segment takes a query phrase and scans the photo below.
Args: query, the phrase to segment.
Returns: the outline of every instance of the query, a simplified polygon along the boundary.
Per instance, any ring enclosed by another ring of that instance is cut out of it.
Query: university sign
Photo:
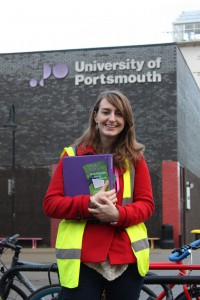
[[[139,82],[137,83],[152,82],[160,82],[162,78],[160,73],[153,69],[160,69],[161,65],[161,58],[159,57],[155,60],[151,60],[146,62],[144,61],[137,61],[133,59],[126,59],[125,61],[115,62],[111,62],[99,63],[95,61],[86,64],[84,61],[79,62],[75,62],[75,72],[80,74],[75,74],[75,85],[86,84],[84,85],[109,84],[121,84],[134,83]],[[113,71],[122,71],[120,75],[109,74]],[[140,73],[146,65],[148,71],[144,73]],[[130,70],[135,72],[134,74],[130,74]],[[125,71],[129,71],[129,74],[125,74],[124,70]],[[93,75],[94,72],[100,74],[96,75]]]
[[[94,61],[90,63],[86,63],[85,61],[76,61],[74,66],[75,78],[74,82],[76,86],[81,85],[114,84],[118,84],[154,82],[162,82],[162,76],[158,71],[161,67],[162,60],[161,57],[158,57],[154,60],[149,60],[147,61],[131,59],[127,59],[123,61],[109,62],[100,62]],[[31,87],[35,87],[39,84],[42,88],[46,80],[53,74],[56,79],[60,79],[64,78],[68,76],[70,72],[68,67],[65,63],[61,63],[57,64],[52,67],[48,64],[45,63],[43,66],[43,77],[39,80],[31,79],[29,83]]]

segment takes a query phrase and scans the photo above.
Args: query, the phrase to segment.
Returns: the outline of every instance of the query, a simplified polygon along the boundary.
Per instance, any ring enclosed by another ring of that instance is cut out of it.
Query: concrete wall
[[[200,161],[198,158],[197,153],[199,152],[200,146],[199,132],[200,124],[200,120],[199,116],[200,112],[200,98],[199,96],[200,92],[199,88],[193,78],[188,66],[185,62],[183,56],[178,54],[177,57],[177,112],[178,144],[178,159],[181,164],[197,176],[200,177]],[[180,51],[177,49],[178,53]]]
[[[192,42],[178,43],[179,48],[185,59],[196,81],[199,88],[200,88],[200,66],[199,62],[200,56],[200,41],[194,41]]]

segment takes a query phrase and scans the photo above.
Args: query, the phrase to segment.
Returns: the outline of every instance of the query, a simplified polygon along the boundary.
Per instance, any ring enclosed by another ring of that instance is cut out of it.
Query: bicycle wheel
[[[142,300],[152,300],[156,299],[157,295],[148,287],[145,285],[143,285],[140,295],[139,299]]]
[[[200,286],[197,287],[193,286],[189,288],[188,291],[192,299],[196,299],[196,298],[200,297]],[[184,292],[182,292],[182,293],[178,295],[175,299],[176,300],[186,300],[187,298]]]
[[[169,299],[173,299],[173,297],[171,289],[169,286],[169,285],[161,283],[154,283],[153,277],[155,278],[159,279],[159,275],[155,273],[151,272],[148,272],[146,276],[149,278],[151,278],[152,276],[152,280],[149,282],[144,282],[143,288],[145,286],[148,290],[147,295],[149,291],[149,294],[150,298],[144,296],[143,299],[154,299],[158,297],[159,296],[161,296],[161,298]],[[151,298],[152,297],[154,298]]]
[[[2,297],[3,300],[5,299],[8,300],[16,300],[27,299],[27,297],[25,293],[18,287],[12,284],[8,295],[6,298]]]
[[[60,285],[56,284],[52,284],[52,285],[45,286],[37,290],[33,293],[26,299],[31,300],[41,300],[39,299],[45,300],[49,300],[58,299],[58,295],[60,291],[61,288]]]

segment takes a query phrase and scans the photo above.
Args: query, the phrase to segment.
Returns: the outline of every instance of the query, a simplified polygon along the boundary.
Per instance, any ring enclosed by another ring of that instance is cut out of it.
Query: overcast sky
[[[200,0],[99,0],[13,0],[0,0],[0,53],[24,52],[86,48],[151,44],[172,42],[172,24],[183,11],[200,10]]]

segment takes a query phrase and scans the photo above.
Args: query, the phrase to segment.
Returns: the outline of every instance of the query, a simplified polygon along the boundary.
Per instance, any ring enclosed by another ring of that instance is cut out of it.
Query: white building
[[[173,24],[173,39],[178,45],[197,83],[200,89],[200,11],[188,11],[182,13]]]

